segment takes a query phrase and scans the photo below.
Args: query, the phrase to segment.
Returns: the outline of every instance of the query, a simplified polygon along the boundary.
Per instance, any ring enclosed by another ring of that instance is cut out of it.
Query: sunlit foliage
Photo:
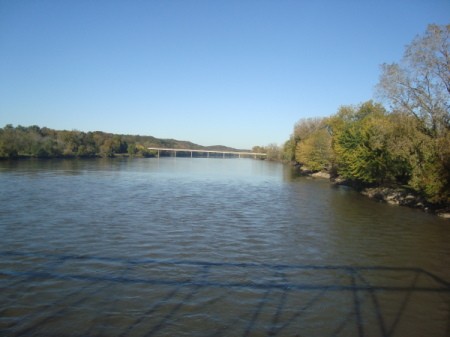
[[[319,118],[303,119],[295,124],[293,134],[284,147],[285,157],[291,158],[312,170],[331,170],[343,178],[363,184],[389,185],[393,184],[407,186],[421,194],[430,202],[446,204],[450,203],[450,53],[449,45],[450,25],[440,26],[430,24],[424,35],[416,37],[410,45],[406,47],[404,56],[400,63],[383,64],[377,93],[389,103],[391,110],[387,111],[381,104],[369,101],[356,106],[342,106],[337,113],[329,118]]]
[[[296,125],[294,131],[294,140],[296,141],[295,152],[295,160],[306,168],[313,171],[326,170],[330,168],[332,162],[331,137],[326,119],[302,119]]]
[[[143,156],[145,157],[154,155],[146,148],[152,146],[162,146],[155,137],[149,137],[118,135],[101,132],[82,132],[74,130],[72,131],[60,131],[34,126],[27,127],[7,125],[3,128],[0,128],[0,158],[34,157],[39,158],[102,157],[112,157],[122,154],[127,154],[133,156]]]

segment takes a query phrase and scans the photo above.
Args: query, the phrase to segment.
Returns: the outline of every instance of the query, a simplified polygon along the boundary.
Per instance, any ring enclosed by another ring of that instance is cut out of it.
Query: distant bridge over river
[[[210,158],[208,157],[221,158],[255,158],[265,159],[268,154],[262,153],[249,152],[239,151],[230,151],[208,150],[190,149],[170,148],[148,147],[148,151],[149,150],[157,151],[158,158],[162,152],[167,152],[172,153],[175,158],[178,153],[183,153],[185,157],[190,155],[191,158],[196,157],[203,157]]]

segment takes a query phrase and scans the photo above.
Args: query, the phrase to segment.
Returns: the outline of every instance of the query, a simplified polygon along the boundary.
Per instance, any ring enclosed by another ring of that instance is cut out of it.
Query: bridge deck
[[[171,148],[148,147],[149,150],[153,150],[158,151],[158,158],[159,156],[161,151],[167,151],[174,152],[175,156],[177,152],[190,152],[192,158],[193,153],[206,153],[209,158],[209,154],[222,154],[224,158],[225,156],[226,155],[234,155],[239,157],[244,156],[261,157],[265,157],[268,155],[264,153],[247,152],[241,151],[227,151],[209,150],[193,149]]]

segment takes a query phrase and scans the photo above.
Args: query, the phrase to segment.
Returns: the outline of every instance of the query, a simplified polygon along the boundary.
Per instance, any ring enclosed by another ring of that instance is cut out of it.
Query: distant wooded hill
[[[99,131],[91,132],[56,130],[45,127],[33,126],[26,127],[20,126],[7,125],[0,129],[0,158],[9,159],[24,157],[49,158],[88,157],[113,157],[117,155],[124,155],[150,157],[156,154],[147,147],[154,147],[188,149],[205,150],[230,151],[242,151],[237,149],[228,147],[222,145],[210,146],[203,146],[187,141],[183,141],[172,139],[159,139],[152,136],[130,135],[126,135],[107,133]]]

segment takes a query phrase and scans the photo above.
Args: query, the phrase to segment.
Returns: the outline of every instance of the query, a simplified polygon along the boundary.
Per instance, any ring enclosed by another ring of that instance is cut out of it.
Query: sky
[[[450,0],[238,0],[124,0],[120,1],[108,0],[0,0],[0,127],[10,124],[27,126],[34,125],[61,130],[102,131],[121,134],[145,135],[191,141],[204,146],[223,145],[243,149],[275,143],[281,145],[290,137],[295,123],[302,118],[331,116],[343,105],[355,105],[374,98],[381,64],[400,61],[406,47],[416,36],[424,33],[428,24],[450,24]]]

